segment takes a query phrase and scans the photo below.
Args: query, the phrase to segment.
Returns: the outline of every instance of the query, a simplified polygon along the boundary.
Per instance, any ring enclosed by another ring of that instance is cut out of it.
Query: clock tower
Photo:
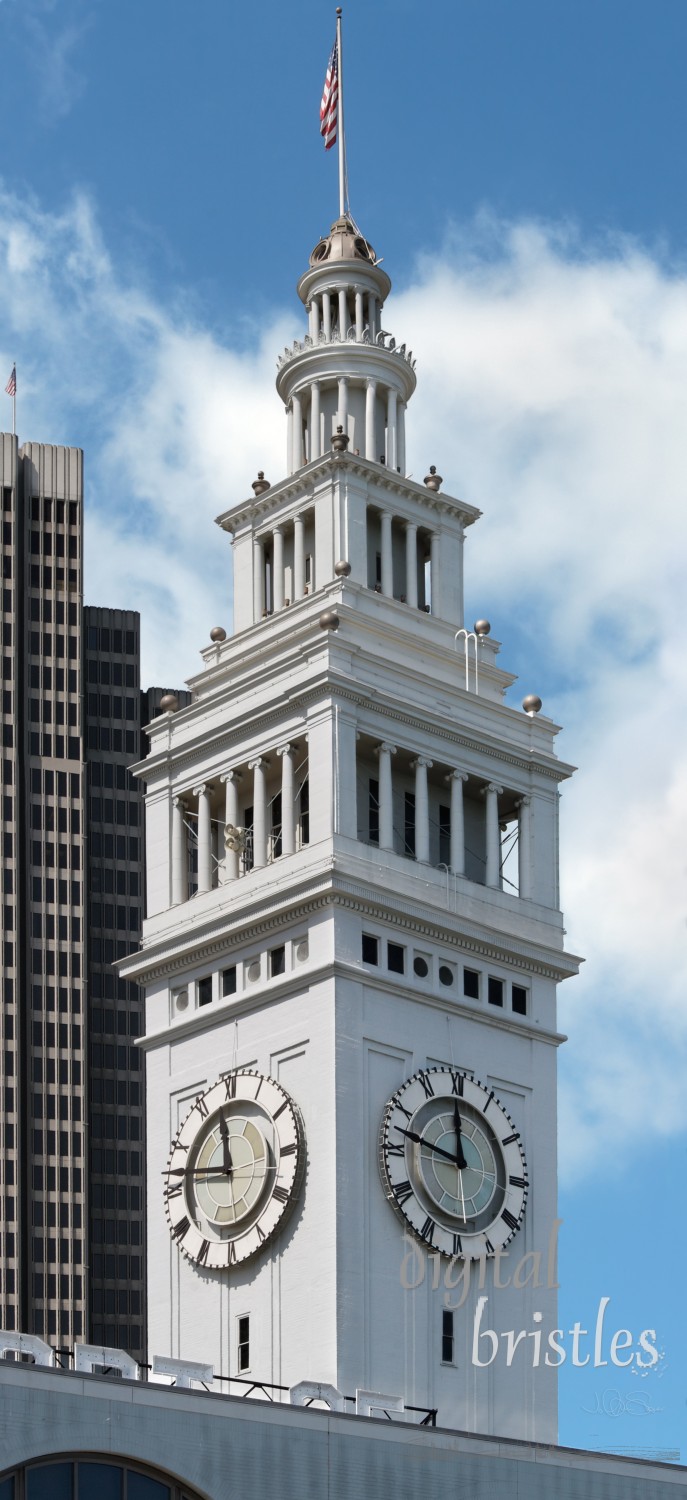
[[[556,984],[578,968],[564,948],[558,889],[558,785],[572,770],[554,755],[556,728],[533,697],[516,709],[504,701],[514,677],[502,668],[488,622],[464,629],[462,544],[479,511],[447,492],[433,465],[423,481],[406,476],[405,419],[416,381],[414,356],[386,331],[390,278],[346,214],[316,246],[298,287],[308,329],[279,359],[277,388],[288,418],[286,473],[264,478],[217,519],[234,544],[234,635],[213,629],[188,707],[164,700],[145,763],[148,888],[142,947],[118,967],[146,987],[149,1349],[213,1366],[217,1375],[289,1389],[306,1380],[436,1410],[442,1426],[555,1442],[557,1360],[546,1337],[556,1326]]]

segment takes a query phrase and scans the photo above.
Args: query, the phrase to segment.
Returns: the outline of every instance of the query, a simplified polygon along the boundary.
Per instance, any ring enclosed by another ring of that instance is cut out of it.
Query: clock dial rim
[[[184,1257],[196,1266],[211,1270],[226,1270],[256,1256],[284,1227],[298,1198],[306,1167],[305,1131],[299,1107],[279,1082],[255,1069],[238,1068],[222,1073],[210,1087],[200,1091],[187,1111],[172,1143],[164,1176],[163,1196],[169,1231]],[[219,1121],[221,1111],[232,1122],[245,1117],[262,1120],[262,1133],[272,1160],[265,1173],[273,1178],[258,1196],[255,1206],[234,1223],[222,1226],[221,1232],[205,1214],[193,1187],[197,1161]]]
[[[416,1071],[398,1088],[385,1105],[379,1135],[378,1162],[385,1195],[401,1221],[426,1248],[450,1258],[474,1259],[495,1254],[510,1242],[523,1222],[529,1187],[528,1170],[520,1133],[494,1090],[477,1079],[472,1072],[456,1067],[434,1065]],[[440,1116],[457,1103],[466,1116],[477,1121],[495,1144],[495,1157],[502,1176],[502,1191],[492,1197],[494,1213],[464,1224],[460,1217],[442,1211],[426,1187],[419,1161],[422,1146],[402,1135],[398,1127],[412,1132],[415,1118],[420,1125]]]

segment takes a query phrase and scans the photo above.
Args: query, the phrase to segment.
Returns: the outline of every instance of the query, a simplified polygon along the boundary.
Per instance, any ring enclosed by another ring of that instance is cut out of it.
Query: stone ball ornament
[[[271,487],[270,482],[265,479],[264,471],[259,471],[257,478],[252,484],[252,488],[257,498]]]
[[[322,630],[330,630],[334,631],[339,628],[340,622],[338,614],[333,610],[326,610],[320,614],[318,623]]]
[[[336,577],[343,578],[350,576],[351,572],[351,565],[347,560],[341,559],[335,564],[334,571]]]
[[[173,713],[179,708],[179,701],[175,694],[171,693],[166,693],[161,697],[159,708],[162,713]]]
[[[443,482],[443,477],[438,474],[435,465],[431,465],[429,471],[424,480],[425,486],[429,489],[438,492]]]
[[[214,626],[210,632],[210,638],[213,643],[219,644],[226,640],[227,636],[226,630],[220,626]]]
[[[542,700],[537,694],[529,694],[522,700],[522,707],[526,714],[532,717],[540,712],[542,707]]]
[[[491,625],[489,621],[485,619],[481,619],[475,622],[474,629],[475,634],[479,637],[484,637],[490,634],[491,629]]]

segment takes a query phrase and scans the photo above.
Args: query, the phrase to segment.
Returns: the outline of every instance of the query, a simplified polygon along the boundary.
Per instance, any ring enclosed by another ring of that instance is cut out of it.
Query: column
[[[284,552],[283,548],[284,538],[283,529],[280,525],[275,527],[273,534],[272,579],[272,605],[274,613],[281,610],[284,604]]]
[[[314,297],[309,304],[309,329],[310,335],[314,343],[317,343],[319,332],[319,307],[316,299]]]
[[[318,381],[313,381],[311,387],[310,428],[310,460],[321,457],[320,418],[320,387]]]
[[[221,777],[221,781],[225,784],[225,843],[224,869],[224,881],[231,881],[237,879],[239,874],[239,849],[230,848],[226,842],[226,829],[238,827],[239,810],[238,791],[240,775],[236,770],[231,770]]]
[[[365,435],[365,457],[369,460],[375,460],[377,457],[375,439],[376,389],[376,382],[368,379],[366,387],[366,412]]]
[[[370,293],[368,297],[368,319],[370,339],[373,343],[376,336],[377,328],[376,305],[376,294]]]
[[[397,462],[396,455],[397,448],[396,435],[396,415],[397,393],[393,390],[389,389],[387,393],[387,429],[386,464],[390,469],[395,470]]]
[[[188,899],[188,856],[185,817],[185,806],[182,798],[174,797],[172,803],[172,843],[171,854],[172,876],[172,905],[180,904]]]
[[[339,321],[339,336],[342,340],[346,338],[348,327],[348,316],[346,292],[344,288],[339,288],[338,293]]]
[[[503,791],[502,787],[491,782],[483,791],[486,801],[486,865],[485,882],[488,887],[500,888],[500,835],[498,805],[498,797]]]
[[[262,540],[254,536],[253,543],[253,572],[254,622],[257,623],[262,619],[265,608],[265,581],[264,552]]]
[[[294,394],[292,398],[293,416],[292,451],[292,473],[302,466],[303,458],[302,408],[300,395]]]
[[[532,883],[531,846],[531,800],[530,796],[525,796],[518,802],[518,874],[519,896],[525,899],[531,899]]]
[[[305,562],[304,539],[304,514],[298,513],[294,518],[294,603],[304,596],[305,590]]]
[[[323,330],[325,338],[328,343],[331,339],[331,295],[329,291],[323,292],[323,301],[322,305],[323,315]]]
[[[289,473],[293,471],[293,412],[292,405],[290,402],[286,409],[287,421],[287,465]]]
[[[267,817],[265,773],[268,762],[265,758],[260,757],[248,763],[249,769],[253,771],[253,868],[263,868],[267,862]]]
[[[439,533],[435,531],[431,534],[430,553],[430,577],[431,611],[432,615],[441,618],[441,591],[440,568],[440,549],[441,539]]]
[[[198,799],[197,841],[198,865],[197,888],[199,894],[212,890],[212,864],[210,799],[212,788],[211,783],[206,783],[194,788],[194,794]]]
[[[381,585],[382,593],[389,597],[393,597],[393,568],[392,545],[392,514],[384,509],[381,513]]]
[[[295,806],[294,783],[294,747],[288,743],[278,748],[277,753],[282,759],[282,774],[281,795],[282,817],[282,854],[285,856],[295,853]]]
[[[425,757],[420,756],[410,765],[415,771],[415,857],[418,862],[429,863],[429,811],[427,771],[432,767],[433,762]]]
[[[364,327],[363,294],[362,290],[356,290],[355,295],[355,312],[356,334],[356,339],[359,343],[363,338]]]
[[[418,602],[417,579],[418,574],[417,559],[417,525],[413,523],[407,523],[405,527],[406,539],[406,599],[409,606],[417,609]]]
[[[385,742],[378,746],[379,766],[379,844],[381,849],[393,850],[393,804],[391,762],[391,756],[396,753],[396,747]]]
[[[348,434],[348,379],[345,377],[340,377],[338,383],[338,400],[339,422],[343,429],[344,434]]]
[[[464,804],[463,795],[463,787],[468,778],[466,773],[459,770],[455,770],[446,778],[450,784],[450,855],[449,862],[452,873],[463,876],[465,872]]]
[[[397,465],[402,475],[405,475],[406,463],[405,438],[405,405],[402,401],[398,403],[397,418]]]

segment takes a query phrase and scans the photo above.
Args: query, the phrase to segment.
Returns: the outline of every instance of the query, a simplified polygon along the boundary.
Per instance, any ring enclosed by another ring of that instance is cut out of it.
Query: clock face
[[[379,1164],[386,1195],[401,1218],[426,1245],[446,1255],[470,1258],[492,1254],[506,1245],[522,1223],[528,1187],[526,1163],[519,1133],[493,1091],[455,1068],[431,1067],[412,1076],[387,1103],[382,1122],[379,1146]]]
[[[305,1167],[304,1133],[299,1109],[277,1081],[251,1070],[229,1072],[197,1098],[182,1124],[170,1151],[164,1191],[165,1206],[171,1234],[187,1258],[209,1268],[224,1269],[254,1256],[283,1225],[299,1193]]]

